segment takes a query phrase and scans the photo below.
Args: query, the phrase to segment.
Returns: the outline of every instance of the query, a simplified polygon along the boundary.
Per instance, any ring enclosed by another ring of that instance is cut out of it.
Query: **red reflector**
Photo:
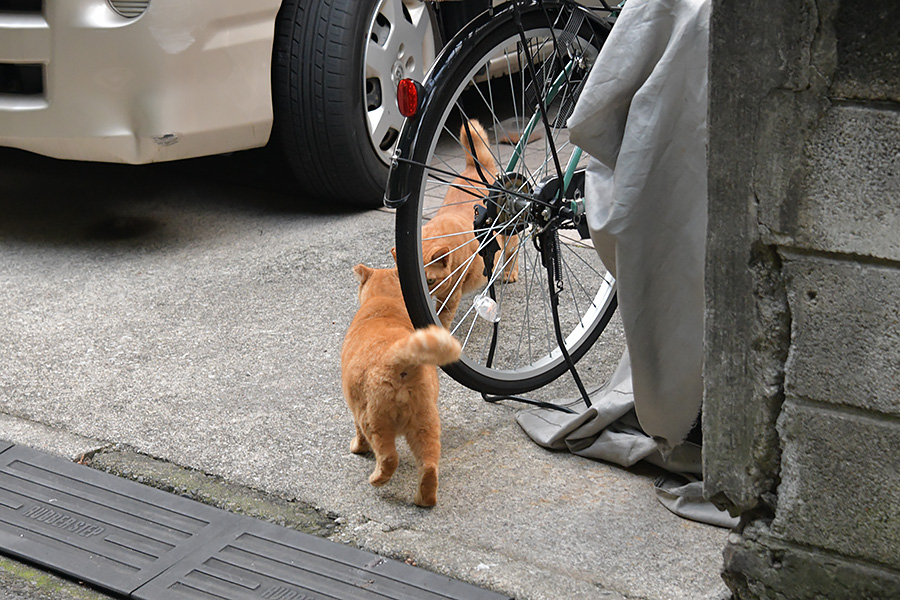
[[[419,93],[420,85],[412,79],[402,79],[398,84],[397,94],[399,111],[403,116],[408,118],[413,116],[417,113],[419,101]]]

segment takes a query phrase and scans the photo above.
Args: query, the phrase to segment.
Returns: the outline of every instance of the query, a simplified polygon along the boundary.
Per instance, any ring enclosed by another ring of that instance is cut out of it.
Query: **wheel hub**
[[[394,62],[392,69],[392,81],[396,84],[405,77],[406,70],[401,60],[398,60]]]
[[[503,173],[497,179],[495,186],[495,191],[491,196],[491,200],[497,207],[496,230],[506,235],[510,235],[521,232],[528,227],[531,202],[530,198],[533,188],[521,173]]]

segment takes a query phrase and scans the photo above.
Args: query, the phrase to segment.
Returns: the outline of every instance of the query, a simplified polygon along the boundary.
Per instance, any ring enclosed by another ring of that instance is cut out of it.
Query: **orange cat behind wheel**
[[[459,360],[460,344],[449,332],[437,325],[416,331],[409,318],[403,300],[396,269],[374,269],[358,264],[353,270],[359,282],[359,309],[347,332],[341,352],[343,393],[354,417],[356,434],[351,443],[350,450],[359,454],[374,451],[377,465],[369,478],[371,485],[381,486],[389,481],[398,465],[395,437],[405,436],[418,465],[419,482],[414,501],[418,506],[432,506],[436,503],[440,449],[440,422],[437,404],[439,383],[436,367]]]
[[[490,186],[497,176],[497,165],[488,143],[488,135],[479,121],[472,119],[460,127],[459,143],[466,160],[466,168],[448,188],[441,207],[431,219],[423,225],[421,232],[424,269],[430,292],[437,301],[436,307],[440,321],[445,327],[450,328],[462,297],[476,290],[487,282],[484,272],[484,264],[474,230],[475,208],[486,204],[490,195]],[[518,276],[518,262],[514,258],[518,237],[498,235],[497,239],[503,251],[501,260],[504,271],[504,282],[515,282]]]

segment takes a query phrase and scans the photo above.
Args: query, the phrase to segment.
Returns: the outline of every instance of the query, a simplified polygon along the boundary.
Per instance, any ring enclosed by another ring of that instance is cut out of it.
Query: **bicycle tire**
[[[453,320],[449,320],[444,308],[435,306],[432,291],[442,299],[438,303],[454,304],[435,289],[452,279],[451,285],[466,285],[461,275],[434,277],[432,265],[427,266],[422,243],[437,235],[423,236],[423,228],[438,227],[429,223],[435,210],[435,200],[425,192],[442,178],[447,179],[437,202],[443,203],[451,189],[460,190],[458,177],[465,167],[444,175],[435,176],[434,159],[439,142],[448,137],[455,109],[464,114],[456,120],[463,124],[472,117],[459,107],[465,94],[469,103],[478,105],[470,99],[480,84],[473,81],[482,77],[482,87],[491,88],[495,81],[488,72],[496,66],[487,60],[498,52],[506,58],[510,79],[514,68],[509,63],[510,50],[520,38],[517,21],[520,17],[526,39],[535,41],[535,49],[545,55],[541,68],[555,59],[556,49],[547,50],[548,36],[555,47],[570,44],[566,34],[584,47],[574,51],[570,46],[566,53],[581,53],[594,59],[605,39],[610,25],[574,3],[563,0],[559,2],[533,2],[522,8],[517,17],[511,6],[479,17],[451,41],[438,58],[423,86],[424,101],[417,115],[406,123],[401,133],[398,158],[392,169],[388,186],[389,194],[401,200],[397,209],[396,256],[405,302],[413,323],[419,328],[435,323],[444,324],[463,340],[464,352],[460,361],[443,368],[456,380],[469,388],[489,394],[507,395],[520,394],[544,386],[566,372],[568,365],[555,341],[539,340],[547,346],[546,352],[531,353],[530,342],[527,356],[522,357],[522,337],[532,337],[530,316],[522,314],[521,325],[498,325],[492,339],[516,342],[515,356],[503,355],[502,362],[494,362],[501,356],[490,343],[471,344],[473,331],[485,329],[469,307],[464,314],[454,308]],[[591,245],[588,250],[567,248],[582,261],[592,262],[589,269],[576,268],[588,273],[597,291],[586,294],[588,308],[582,312],[576,299],[564,332],[568,354],[573,362],[579,360],[598,339],[616,308],[615,282],[601,265]],[[535,269],[527,245],[521,244],[515,250],[520,269],[532,274],[525,282],[502,284],[500,312],[530,311],[529,303],[542,275],[541,269]],[[501,165],[507,152],[501,149],[496,137],[503,134],[501,116],[490,91],[478,95],[491,94],[489,117],[496,136],[487,146],[497,149],[493,160]],[[580,65],[577,77],[565,77],[562,99],[573,102],[590,66]],[[529,81],[527,69],[518,68],[519,79],[510,84],[512,103],[516,103],[518,93],[523,105]],[[505,171],[498,170],[487,175],[474,166],[485,188],[493,177],[498,182]],[[565,127],[552,128],[545,132],[550,139]],[[489,204],[484,193],[470,203]],[[459,130],[455,149],[460,150],[464,130]],[[485,296],[489,286],[485,284],[474,297]],[[554,118],[560,119],[564,112],[561,101]],[[527,288],[525,292],[505,292],[516,286]],[[475,187],[478,181],[471,177],[466,187]],[[513,52],[520,58],[523,52],[520,44]],[[538,173],[528,172],[532,186]],[[527,148],[520,159],[524,163],[528,154]],[[575,272],[576,266],[568,265],[570,275]],[[470,144],[459,156],[474,149]],[[452,159],[441,159],[449,167]],[[469,262],[478,268],[477,258]],[[501,271],[494,271],[493,277],[498,278]]]

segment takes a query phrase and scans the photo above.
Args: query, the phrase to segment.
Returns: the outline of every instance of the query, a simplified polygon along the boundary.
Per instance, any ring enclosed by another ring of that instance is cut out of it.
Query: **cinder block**
[[[837,105],[829,110],[806,144],[806,164],[799,164],[785,193],[762,199],[761,218],[766,228],[793,239],[788,244],[822,251],[900,260],[900,111],[892,109],[844,105]]]
[[[837,46],[838,65],[832,92],[832,96],[859,99],[900,101],[900,4],[895,0],[869,0],[865,2],[842,2],[834,23]]]
[[[774,538],[763,521],[756,521],[745,529],[743,535],[734,534],[730,536],[724,552],[725,563],[723,577],[737,600],[773,599],[786,600],[884,600],[900,598],[900,576],[897,572],[813,549],[797,546]]]
[[[788,400],[778,424],[782,440],[782,480],[778,490],[778,508],[771,529],[774,535],[786,541],[896,569],[900,566],[900,472],[900,424],[894,419],[879,419],[856,411],[834,410],[824,405]]]
[[[850,405],[900,417],[900,268],[786,254],[783,265],[791,315],[791,346],[786,366],[785,386],[786,394],[830,403]]]

